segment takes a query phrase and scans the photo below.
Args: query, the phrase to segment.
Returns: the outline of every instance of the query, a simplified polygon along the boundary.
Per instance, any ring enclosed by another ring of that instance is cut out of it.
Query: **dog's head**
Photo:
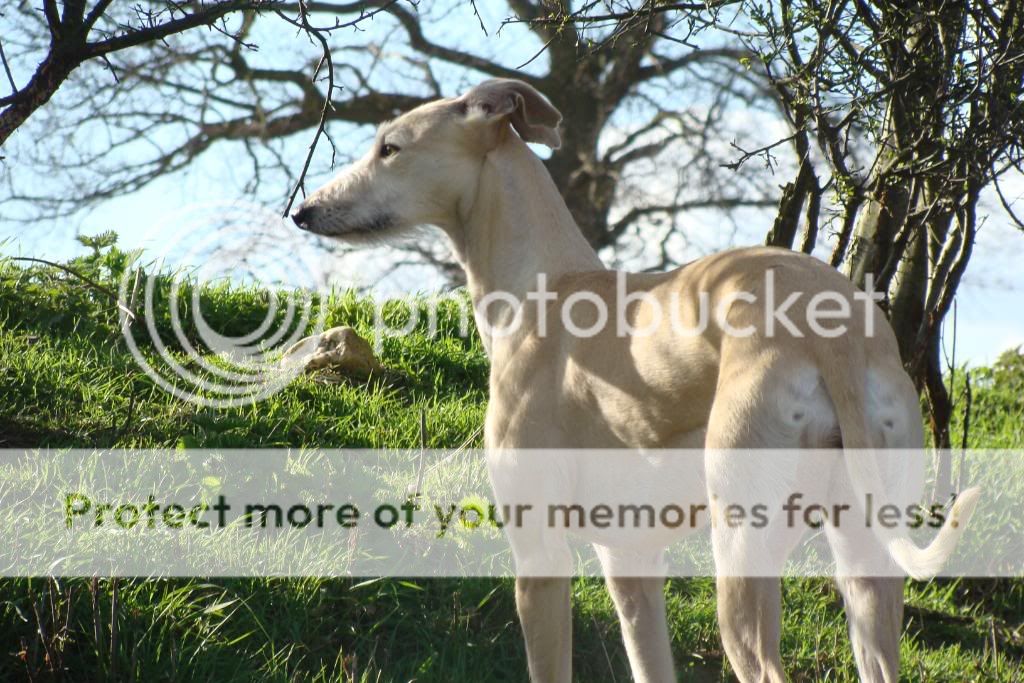
[[[484,157],[515,130],[523,140],[557,148],[561,143],[557,128],[561,115],[535,88],[519,80],[499,79],[483,82],[460,97],[430,102],[380,126],[371,149],[363,157],[322,188],[308,196],[291,218],[303,230],[352,242],[385,239],[427,224],[448,228],[458,223],[459,212],[472,206]]]

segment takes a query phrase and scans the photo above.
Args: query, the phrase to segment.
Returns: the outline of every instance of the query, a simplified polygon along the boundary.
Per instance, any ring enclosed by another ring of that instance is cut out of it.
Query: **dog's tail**
[[[835,355],[830,358],[819,357],[817,365],[836,410],[844,450],[870,450],[878,445],[871,443],[867,422],[865,377],[866,357],[863,345],[845,335],[831,340],[842,346],[841,352],[848,362],[835,362]],[[875,524],[870,525],[876,537],[898,566],[911,577],[917,579],[931,578],[939,572],[955,548],[976,506],[981,488],[973,487],[958,495],[945,522],[932,542],[924,548],[919,547],[902,531]],[[855,492],[865,502],[869,493],[875,500],[883,500],[886,490],[874,458],[867,453],[844,453],[844,461]],[[838,349],[829,349],[830,355]]]

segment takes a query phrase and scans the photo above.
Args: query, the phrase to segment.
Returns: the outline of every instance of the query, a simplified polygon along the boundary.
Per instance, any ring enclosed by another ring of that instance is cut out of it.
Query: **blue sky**
[[[189,172],[161,178],[136,193],[116,198],[66,219],[25,223],[11,220],[11,211],[0,203],[0,251],[9,254],[64,259],[82,251],[73,236],[115,229],[123,247],[145,249],[150,255],[161,249],[161,234],[149,234],[156,228],[173,231],[175,217],[188,206],[239,199],[280,210],[281,187],[261,188],[258,196],[239,196],[236,161],[225,154],[229,148],[214,147]],[[983,222],[971,265],[959,291],[957,322],[957,359],[977,364],[991,362],[1003,350],[1024,343],[1024,233],[1011,226],[992,196],[986,196],[982,205]],[[531,58],[539,44],[518,27],[506,27],[496,36],[495,31],[506,13],[495,3],[479,3],[492,36],[482,36],[476,18],[462,10],[445,16],[442,29],[431,28],[438,41],[456,36],[461,46],[498,55],[502,63],[514,67]],[[425,291],[437,287],[441,281],[422,268],[378,280],[395,253],[386,249],[374,249],[368,254],[343,256],[332,261],[339,283],[371,288],[381,294],[407,290]],[[729,243],[724,243],[720,223],[711,212],[696,213],[684,227],[699,246],[686,256],[696,257],[711,247],[760,243],[773,218],[772,211],[751,212],[735,235],[729,232]],[[372,132],[344,124],[332,126],[331,132],[343,153],[360,154]],[[332,175],[326,148],[319,150],[309,179],[312,188]],[[309,135],[298,135],[286,145],[287,157],[300,167]],[[261,39],[271,48],[264,49],[262,59],[274,60],[276,51],[290,49],[278,35]],[[387,23],[378,21],[351,39],[386,38]],[[1010,201],[1024,195],[1024,182],[1014,177],[1003,188]],[[442,83],[452,84],[466,78],[465,73],[443,68],[437,72]],[[30,124],[16,134],[14,149],[40,133]],[[0,171],[4,173],[26,172],[13,156]],[[15,64],[16,79],[25,80],[29,64]],[[951,318],[947,325],[947,348],[951,348]],[[544,69],[543,57],[529,68]],[[49,106],[60,105],[60,95]]]

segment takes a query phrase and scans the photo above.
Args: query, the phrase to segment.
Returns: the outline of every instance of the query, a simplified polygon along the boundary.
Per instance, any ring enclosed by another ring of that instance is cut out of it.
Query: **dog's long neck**
[[[504,302],[510,298],[525,303],[527,293],[535,291],[542,273],[550,287],[564,274],[600,270],[604,267],[595,251],[584,238],[542,162],[521,139],[510,132],[506,140],[489,153],[483,165],[476,198],[453,237],[458,255],[467,275],[470,292],[477,310],[478,328],[500,329],[512,320],[515,310]],[[494,295],[494,302],[481,310],[488,294]],[[480,329],[489,350],[490,344],[485,329]]]

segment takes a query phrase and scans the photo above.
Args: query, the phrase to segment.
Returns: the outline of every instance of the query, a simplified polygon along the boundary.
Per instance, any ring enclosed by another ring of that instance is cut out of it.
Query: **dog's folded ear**
[[[512,79],[492,79],[479,84],[466,93],[461,99],[466,109],[467,116],[490,119],[507,118],[522,139],[527,142],[541,143],[553,149],[560,147],[561,139],[557,128],[562,117],[559,111],[537,90],[523,81]]]

